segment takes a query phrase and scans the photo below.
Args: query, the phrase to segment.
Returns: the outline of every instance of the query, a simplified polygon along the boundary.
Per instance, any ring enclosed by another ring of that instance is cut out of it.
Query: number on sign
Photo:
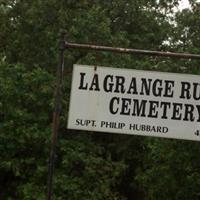
[[[200,136],[200,130],[198,130],[194,133],[196,136]]]

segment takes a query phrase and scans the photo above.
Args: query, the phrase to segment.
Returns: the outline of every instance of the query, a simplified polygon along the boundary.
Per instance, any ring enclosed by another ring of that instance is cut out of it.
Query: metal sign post
[[[66,48],[65,45],[65,33],[62,33],[61,35],[59,47],[59,53],[60,51],[59,59],[59,63],[57,67],[56,78],[56,82],[54,96],[54,110],[53,115],[52,130],[52,134],[50,150],[49,159],[48,171],[47,190],[47,200],[51,200],[52,198],[52,194],[53,176],[55,160],[55,156],[56,146],[58,133],[59,123],[59,119],[61,110],[61,106],[62,86],[63,75],[64,65],[64,52]]]
[[[97,51],[103,51],[117,53],[121,53],[137,55],[155,56],[164,57],[172,57],[176,58],[193,59],[199,59],[200,61],[200,54],[176,53],[171,52],[153,51],[136,49],[124,48],[113,47],[103,46],[84,44],[70,43],[65,41],[65,34],[63,33],[62,32],[61,36],[59,48],[60,59],[59,64],[57,67],[56,82],[54,97],[55,98],[54,107],[53,120],[52,131],[51,142],[49,158],[48,172],[47,193],[47,200],[52,200],[53,188],[53,177],[55,160],[55,156],[57,139],[59,124],[59,119],[61,108],[61,92],[63,75],[64,65],[64,53],[65,49],[69,48],[72,49],[81,49]]]
[[[155,56],[164,57],[172,57],[177,58],[194,59],[200,59],[200,55],[198,54],[181,53],[167,52],[158,51],[142,50],[138,49],[122,48],[117,47],[99,46],[95,45],[83,44],[71,43],[65,42],[65,48],[80,49],[92,50],[97,51],[104,51],[116,53],[121,53],[139,55]]]

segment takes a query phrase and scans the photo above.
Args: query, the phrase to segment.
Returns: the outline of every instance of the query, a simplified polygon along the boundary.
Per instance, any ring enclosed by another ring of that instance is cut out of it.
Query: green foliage
[[[37,191],[37,188],[42,191],[43,186],[39,188],[38,185],[41,181],[45,184],[46,174],[46,158],[48,154],[48,146],[50,128],[49,126],[52,101],[52,85],[53,77],[47,72],[38,67],[28,72],[23,65],[10,65],[4,62],[0,62],[0,86],[1,90],[0,95],[0,117],[1,115],[0,124],[0,150],[1,152],[0,157],[1,191],[0,195],[2,199],[14,198],[23,199],[23,194],[21,198],[21,193],[27,193],[31,189]]]
[[[154,50],[169,50],[196,53],[200,53],[200,7],[197,1],[191,0],[192,8],[174,14],[173,8],[178,5],[178,0],[163,1],[151,0],[109,0],[84,0],[80,1],[64,0],[36,0],[32,1],[12,0],[0,0],[0,7],[0,153],[0,199],[41,200],[45,199],[46,193],[47,170],[52,120],[54,78],[55,71],[58,61],[58,36],[61,29],[67,30],[67,41]],[[104,52],[96,52],[65,50],[65,63],[62,108],[56,158],[54,182],[54,199],[87,200],[118,200],[141,199],[158,200],[162,199],[171,200],[199,200],[200,177],[198,157],[200,150],[197,143],[193,142],[155,139],[110,134],[96,133],[90,135],[84,132],[66,130],[67,114],[70,90],[71,68],[74,63],[111,66],[116,67],[200,74],[199,61],[184,60],[115,54]]]
[[[144,159],[144,171],[139,171],[136,180],[144,187],[147,194],[145,199],[164,199],[168,200],[187,199],[199,199],[200,175],[198,171],[200,167],[198,160],[198,154],[200,153],[200,149],[198,143],[191,142],[185,141],[170,141],[172,140],[161,141],[161,139],[157,139],[155,140],[149,140],[148,145],[148,150],[149,152],[146,161]]]
[[[80,199],[124,199],[119,193],[116,189],[125,170],[125,165],[120,162],[113,162],[110,158],[109,153],[106,153],[104,148],[98,145],[93,142],[87,137],[81,137],[79,136],[74,139],[62,140],[59,144],[61,147],[58,153],[61,157],[60,162],[56,164],[60,170],[56,172],[55,177],[55,192],[60,195],[60,199],[69,198],[73,200]]]

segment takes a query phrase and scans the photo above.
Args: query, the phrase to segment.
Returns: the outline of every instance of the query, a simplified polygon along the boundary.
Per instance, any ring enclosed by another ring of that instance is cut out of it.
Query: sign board
[[[200,76],[183,74],[167,73],[127,69],[111,68],[94,66],[74,65],[73,74],[68,123],[68,129],[75,129],[92,131],[109,132],[147,136],[192,140],[196,140],[200,141]]]

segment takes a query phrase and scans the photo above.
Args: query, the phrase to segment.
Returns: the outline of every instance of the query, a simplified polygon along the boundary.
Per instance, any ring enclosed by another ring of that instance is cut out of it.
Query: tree
[[[47,163],[51,131],[51,116],[53,105],[54,72],[57,64],[58,56],[58,37],[60,29],[68,30],[67,41],[137,48],[153,50],[166,50],[199,52],[199,4],[192,0],[192,10],[186,10],[176,14],[175,23],[171,23],[170,19],[173,14],[173,7],[178,5],[178,0],[163,1],[149,0],[136,1],[130,0],[93,1],[89,0],[80,1],[64,0],[59,1],[53,0],[37,0],[33,1],[11,0],[2,0],[0,7],[0,55],[1,59],[0,68],[0,113],[1,131],[0,138],[1,162],[0,166],[1,186],[0,199],[44,199],[46,190]],[[165,71],[190,73],[199,74],[198,62],[188,61],[179,61],[175,59],[164,59],[153,57],[122,55],[117,56],[110,53],[66,50],[65,59],[65,77],[63,91],[62,109],[55,171],[54,194],[55,199],[120,199],[198,199],[199,177],[197,159],[198,146],[191,143],[176,141],[143,138],[139,137],[101,134],[96,133],[91,135],[84,132],[66,130],[66,126],[70,87],[70,73],[72,64],[77,63]],[[171,44],[166,46],[166,41]],[[187,187],[189,183],[192,187]]]

